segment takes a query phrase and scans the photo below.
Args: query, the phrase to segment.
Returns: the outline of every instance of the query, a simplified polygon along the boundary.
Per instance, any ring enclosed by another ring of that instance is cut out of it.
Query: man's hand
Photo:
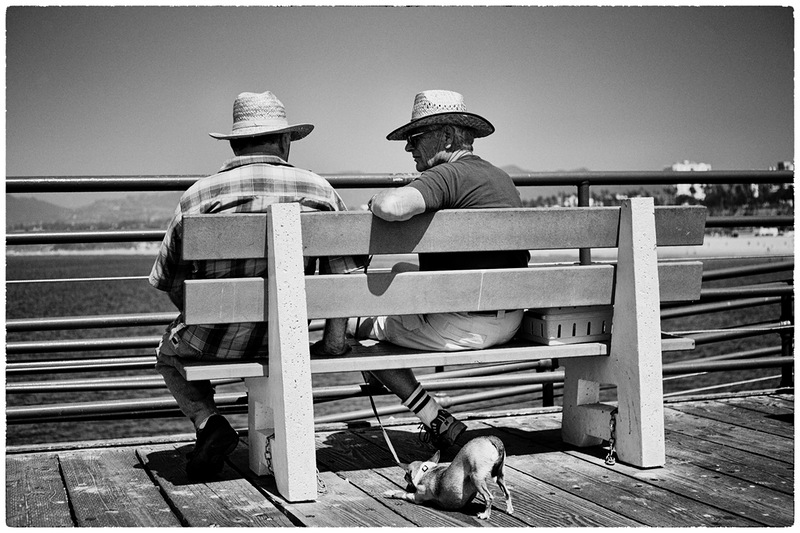
[[[310,353],[312,357],[317,356],[342,356],[346,354],[351,351],[351,347],[347,344],[344,344],[344,350],[337,352],[333,352],[328,349],[325,345],[325,340],[320,340],[310,346]]]

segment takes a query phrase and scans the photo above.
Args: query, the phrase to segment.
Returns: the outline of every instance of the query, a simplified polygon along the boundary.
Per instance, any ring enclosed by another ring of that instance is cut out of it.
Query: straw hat
[[[314,126],[310,124],[289,125],[287,120],[284,106],[273,93],[267,91],[262,93],[243,92],[237,96],[233,106],[233,124],[231,134],[209,133],[213,138],[225,140],[269,134],[275,134],[287,132],[291,132],[291,140],[296,141],[305,137],[313,130]]]
[[[450,124],[473,129],[475,138],[488,136],[495,131],[493,125],[484,118],[472,113],[467,113],[463,96],[457,92],[445,90],[426,90],[416,95],[412,111],[411,122],[393,131],[387,135],[387,140],[405,140],[408,134],[412,131],[426,126],[440,124]]]

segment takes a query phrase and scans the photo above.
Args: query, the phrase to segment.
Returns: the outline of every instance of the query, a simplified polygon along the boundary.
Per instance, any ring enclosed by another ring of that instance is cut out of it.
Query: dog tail
[[[498,454],[498,458],[493,466],[491,471],[491,475],[493,478],[498,476],[498,474],[502,472],[504,466],[504,462],[506,454],[504,445],[502,441],[496,436],[491,435],[487,437],[497,450]]]

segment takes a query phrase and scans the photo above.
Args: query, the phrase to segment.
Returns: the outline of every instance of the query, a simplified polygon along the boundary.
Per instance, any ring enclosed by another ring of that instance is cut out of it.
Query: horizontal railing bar
[[[23,332],[78,329],[150,326],[156,326],[169,324],[177,317],[176,313],[170,312],[168,313],[152,313],[117,315],[102,315],[79,317],[61,317],[14,319],[7,320],[6,325],[8,332]],[[309,326],[309,331],[318,331],[324,328],[324,320],[313,320]]]
[[[82,372],[98,370],[130,370],[153,369],[156,361],[155,356],[131,356],[133,357],[84,359],[53,361],[32,361],[12,362],[6,363],[6,374],[23,375],[28,374]]]
[[[6,383],[6,394],[55,393],[132,390],[159,389],[167,388],[162,376],[130,376],[115,378],[101,378],[69,380],[38,381]],[[240,383],[242,379],[221,379],[210,381],[214,386]]]
[[[62,317],[15,319],[7,320],[6,327],[8,332],[18,332],[73,329],[143,326],[166,325],[178,316],[176,312],[167,313],[151,313],[116,315],[103,315],[76,317]]]
[[[12,233],[6,235],[6,245],[11,246],[55,244],[106,243],[141,242],[162,242],[166,230],[112,230],[108,231],[43,232],[29,233]],[[794,216],[774,216],[770,217],[752,216],[742,216],[740,217],[707,217],[706,227],[746,227],[767,226],[786,227],[794,225]]]
[[[59,278],[29,279],[6,280],[6,285],[21,284],[63,283],[82,282],[105,282],[128,281],[139,281],[148,280],[150,276],[117,276],[115,277],[98,277],[76,278]]]
[[[692,363],[677,362],[664,365],[662,370],[664,375],[673,375],[685,373],[702,372],[716,372],[780,367],[788,365],[793,365],[794,357],[777,356],[779,357],[765,357],[753,359],[722,360]]]
[[[729,330],[725,330],[685,335],[694,339],[696,346],[712,343],[764,335],[777,334],[786,331],[794,331],[794,324],[789,324],[759,324],[743,327],[732,328]]]
[[[794,260],[786,261],[763,263],[704,271],[702,277],[703,281],[708,281],[753,275],[786,271],[793,271],[794,267]]]
[[[732,171],[715,171],[687,173],[668,171],[595,171],[510,173],[512,179],[517,186],[563,185],[577,186],[584,183],[595,185],[682,184],[700,182],[706,184],[744,183],[786,184],[793,183],[794,171],[736,170]],[[185,190],[204,175],[156,175],[152,176],[136,175],[118,176],[34,176],[24,177],[14,176],[6,178],[6,193],[141,191]],[[336,188],[372,188],[404,185],[416,178],[418,174],[345,174],[320,174]]]
[[[665,308],[661,308],[661,316],[662,320],[699,314],[710,313],[766,305],[781,304],[781,297],[776,297],[768,297],[744,299],[719,301],[686,306]]]
[[[766,285],[760,286],[756,285],[736,287],[714,288],[705,288],[701,289],[701,301],[724,299],[730,299],[752,297],[763,297],[793,295],[793,286],[784,284],[772,284]]]
[[[49,405],[7,407],[6,411],[8,423],[20,423],[47,420],[67,421],[76,416],[111,415],[123,415],[131,412],[152,411],[170,409],[170,416],[174,416],[175,400],[170,397],[133,399]],[[672,363],[664,366],[664,375],[670,375],[686,372],[709,371],[726,371],[758,368],[781,367],[793,364],[793,357],[773,357],[748,360],[717,361],[700,364]],[[534,384],[483,392],[440,398],[442,406],[447,407],[458,404],[523,394],[540,390],[541,384]],[[217,394],[215,400],[219,406],[240,405],[242,409],[246,408],[246,396],[242,393]],[[314,420],[318,423],[340,421],[337,417],[359,415],[348,419],[372,418],[371,410],[364,410],[355,412],[332,415]],[[557,383],[564,380],[562,371],[539,374],[529,374],[531,380]],[[407,408],[401,405],[388,407],[386,411],[379,409],[380,414],[405,412]],[[434,390],[434,386],[439,384],[430,383],[430,390]]]
[[[49,341],[23,342],[12,342],[6,344],[6,355],[79,351],[87,351],[125,349],[156,348],[162,336],[148,336],[146,337],[126,337]]]
[[[706,227],[711,228],[751,227],[759,226],[776,227],[790,227],[794,226],[794,217],[777,215],[773,216],[716,216],[707,218]]]
[[[113,231],[86,231],[64,232],[42,232],[12,233],[6,235],[6,246],[26,245],[59,244],[94,243],[152,242],[159,242],[163,240],[166,230],[115,230]]]

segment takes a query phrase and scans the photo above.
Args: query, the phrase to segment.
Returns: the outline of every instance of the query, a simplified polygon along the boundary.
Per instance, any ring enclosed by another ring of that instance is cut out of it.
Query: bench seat
[[[483,350],[452,352],[432,352],[409,349],[381,342],[350,340],[351,352],[342,357],[311,357],[311,374],[374,370],[378,368],[386,369],[417,368],[452,365],[512,362],[608,355],[608,343],[586,343],[553,346],[533,345],[528,342],[515,340],[500,347]],[[267,362],[255,360],[225,362],[186,362],[177,367],[186,380],[191,381],[214,379],[265,377],[269,375]],[[692,338],[662,335],[661,348],[662,352],[694,349],[695,344]]]

